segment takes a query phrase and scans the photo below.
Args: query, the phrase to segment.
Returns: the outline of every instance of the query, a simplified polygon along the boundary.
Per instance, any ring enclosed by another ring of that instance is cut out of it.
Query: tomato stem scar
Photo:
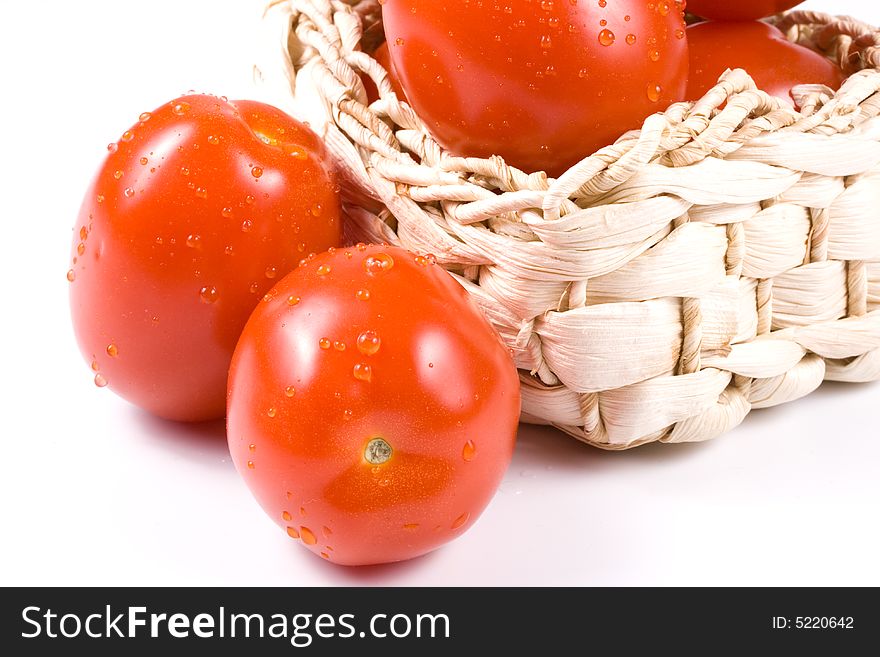
[[[390,459],[393,451],[391,446],[381,437],[371,439],[366,447],[364,456],[367,462],[377,465],[384,463]]]

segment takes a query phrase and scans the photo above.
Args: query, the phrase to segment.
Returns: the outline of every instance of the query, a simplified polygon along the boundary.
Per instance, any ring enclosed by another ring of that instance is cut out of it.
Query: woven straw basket
[[[839,62],[850,76],[836,95],[825,87],[805,85],[795,89],[800,114],[758,89],[745,71],[730,71],[702,100],[676,104],[578,164],[557,179],[508,167],[502,160],[453,157],[434,142],[415,113],[393,93],[385,71],[368,55],[383,39],[377,0],[279,0],[267,7],[256,76],[266,99],[309,121],[324,136],[341,166],[353,240],[389,242],[436,256],[438,262],[457,275],[512,350],[521,373],[523,421],[553,425],[587,443],[606,449],[623,449],[650,442],[698,441],[714,437],[738,425],[749,411],[800,398],[827,380],[858,382],[880,377],[880,32],[853,19],[795,11],[775,21],[788,38],[818,50]],[[368,107],[360,73],[373,78],[382,97]]]

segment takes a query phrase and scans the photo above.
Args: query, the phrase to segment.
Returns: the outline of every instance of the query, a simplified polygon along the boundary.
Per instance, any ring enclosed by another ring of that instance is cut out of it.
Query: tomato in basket
[[[284,278],[266,296],[247,323],[231,363],[228,399],[228,440],[233,462],[265,511],[296,541],[333,563],[352,565],[388,562],[419,556],[462,534],[475,521],[493,496],[512,456],[520,408],[518,375],[507,349],[464,290],[441,266],[397,247],[360,245],[318,255]]]
[[[615,141],[625,131],[640,127],[646,116],[665,109],[672,102],[684,99],[687,71],[687,48],[682,3],[671,0],[595,0],[576,2],[565,0],[506,0],[502,2],[439,2],[435,0],[386,0],[383,5],[383,20],[391,59],[411,105],[440,144],[457,155],[486,157],[499,154],[510,164],[527,171],[544,170],[555,176],[598,149]]]
[[[757,19],[774,15],[792,8],[802,3],[804,0],[687,0],[687,10],[697,16],[708,19],[734,21],[740,21]]]
[[[690,51],[690,74],[688,86],[688,98],[698,99],[717,83],[719,77],[729,68],[743,68],[752,76],[759,88],[792,104],[793,100],[790,91],[793,86],[807,83],[824,84],[836,90],[843,80],[842,71],[834,62],[814,51],[788,41],[780,30],[766,23],[754,21],[740,22],[706,22],[693,25],[687,29]]]
[[[224,417],[228,366],[242,327],[264,293],[309,253],[340,243],[342,226],[335,177],[325,146],[311,130],[274,107],[251,101],[232,101],[205,95],[187,95],[141,115],[139,121],[108,147],[109,151],[83,201],[74,232],[72,262],[68,275],[73,326],[82,354],[91,365],[95,381],[154,414],[174,420],[201,420]]]

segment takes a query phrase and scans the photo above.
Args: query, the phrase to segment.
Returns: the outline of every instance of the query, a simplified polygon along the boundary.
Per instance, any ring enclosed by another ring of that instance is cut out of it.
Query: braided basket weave
[[[457,275],[512,350],[521,373],[523,421],[553,425],[587,443],[607,449],[623,449],[650,442],[698,441],[716,436],[739,424],[750,410],[793,400],[813,391],[823,379],[856,382],[880,377],[880,32],[858,21],[811,12],[791,12],[775,22],[788,37],[834,58],[850,76],[838,93],[808,84],[794,89],[800,113],[756,88],[744,70],[730,71],[698,102],[678,103],[579,163],[557,179],[508,167],[502,160],[454,157],[436,144],[413,111],[394,94],[385,71],[368,55],[383,39],[377,0],[277,0],[266,9],[263,55],[254,72],[267,100],[306,120],[325,137],[346,178],[343,188],[354,241],[384,241],[436,256],[438,262]],[[374,79],[381,98],[368,107],[360,73]]]

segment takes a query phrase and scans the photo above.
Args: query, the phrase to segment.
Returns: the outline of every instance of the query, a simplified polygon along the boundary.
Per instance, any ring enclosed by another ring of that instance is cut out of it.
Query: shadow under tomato
[[[131,414],[134,422],[151,444],[167,451],[175,456],[207,465],[214,464],[230,469],[234,469],[227,445],[225,419],[191,423],[166,420],[134,407]]]

